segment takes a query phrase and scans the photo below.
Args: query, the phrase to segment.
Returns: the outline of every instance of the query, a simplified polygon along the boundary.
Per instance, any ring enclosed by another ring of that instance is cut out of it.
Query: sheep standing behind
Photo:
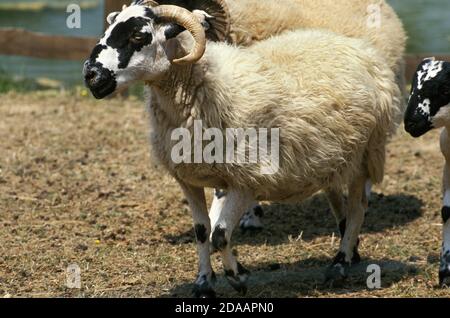
[[[328,193],[333,210],[338,214],[347,215],[346,230],[329,272],[331,278],[338,278],[345,274],[345,268],[360,259],[355,250],[367,203],[365,185],[368,179],[377,184],[383,177],[386,143],[395,126],[394,119],[400,108],[401,94],[392,71],[384,59],[367,42],[341,36],[330,32],[313,30],[290,32],[261,42],[248,48],[241,48],[222,43],[205,42],[203,27],[191,12],[172,6],[160,6],[153,8],[131,6],[118,15],[86,63],[84,72],[86,83],[97,98],[103,98],[117,89],[137,80],[145,81],[151,93],[149,108],[151,123],[151,141],[153,153],[180,184],[192,210],[195,226],[200,264],[195,290],[197,296],[213,296],[214,275],[210,260],[210,244],[221,253],[227,279],[236,290],[245,292],[248,273],[232,253],[230,243],[232,231],[243,213],[255,199],[284,202],[298,202],[323,189]],[[270,174],[261,174],[262,163],[250,164],[203,163],[193,164],[173,161],[172,151],[179,141],[173,139],[173,132],[182,127],[194,133],[196,119],[206,128],[214,128],[226,135],[225,128],[278,128],[280,132],[279,145],[279,169]],[[206,187],[226,188],[226,192],[208,215],[204,191]],[[341,200],[344,187],[349,189],[348,206]],[[190,32],[185,32],[174,24],[181,25]],[[135,30],[128,33],[121,30]]]
[[[388,64],[395,74],[401,90],[405,88],[404,69],[404,56],[407,37],[402,23],[393,9],[385,0],[349,0],[343,1],[325,0],[204,0],[157,0],[152,2],[162,4],[172,4],[185,7],[190,10],[201,9],[212,15],[212,30],[208,31],[211,39],[218,40],[226,40],[231,43],[243,46],[249,46],[257,42],[286,31],[300,29],[320,29],[327,30],[350,37],[366,40],[373,45],[386,60]],[[218,21],[213,20],[218,17]]]
[[[235,43],[246,45],[266,39],[271,36],[289,30],[304,28],[324,29],[350,37],[364,39],[370,42],[386,60],[391,69],[396,73],[400,73],[404,56],[406,37],[402,23],[391,6],[384,1],[362,0],[348,0],[344,1],[324,0],[276,0],[225,0],[230,12],[230,33],[229,38]]]
[[[450,62],[437,61],[433,58],[426,58],[419,66],[414,76],[411,90],[411,94],[405,116],[405,129],[414,137],[419,137],[425,134],[433,128],[443,128],[440,139],[440,147],[445,160],[443,175],[443,206],[442,210],[443,230],[443,241],[441,255],[441,262],[439,274],[439,281],[441,285],[450,286]]]

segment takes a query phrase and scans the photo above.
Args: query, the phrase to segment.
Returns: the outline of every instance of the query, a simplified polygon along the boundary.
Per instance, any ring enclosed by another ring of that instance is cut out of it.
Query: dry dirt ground
[[[190,214],[184,199],[174,181],[151,162],[148,150],[146,114],[142,102],[135,100],[110,100],[98,102],[89,97],[48,92],[23,95],[10,93],[0,98],[0,297],[189,297],[197,269],[197,260]],[[442,159],[438,147],[438,130],[418,140],[414,140],[401,131],[389,146],[387,173],[384,183],[374,189],[363,231],[360,250],[364,262],[352,271],[347,284],[338,289],[323,284],[323,273],[338,249],[337,231],[323,195],[318,195],[301,205],[291,206],[274,204],[265,208],[265,230],[245,234],[237,230],[233,239],[241,262],[252,271],[248,297],[447,297],[450,291],[436,288],[441,240],[440,191]],[[382,289],[371,291],[366,286],[366,266],[377,263],[382,269]],[[219,256],[213,255],[213,263],[219,278],[217,289],[219,296],[230,297],[238,296],[224,281]],[[74,262],[81,268],[81,289],[69,289],[66,285],[66,267]]]

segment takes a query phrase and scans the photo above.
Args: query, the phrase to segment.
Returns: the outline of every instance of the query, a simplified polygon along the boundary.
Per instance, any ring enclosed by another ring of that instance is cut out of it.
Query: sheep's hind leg
[[[259,230],[263,228],[262,224],[261,219],[264,213],[262,208],[257,201],[254,201],[249,208],[245,213],[240,220],[239,224],[240,228],[244,231],[251,230]],[[214,197],[211,208],[210,212],[211,220],[212,224],[216,222],[212,219],[214,219],[221,208],[222,201],[226,195],[226,191],[218,189],[215,189]]]
[[[346,214],[346,210],[345,203],[343,195],[342,190],[332,188],[325,191],[329,204],[334,215],[340,232],[341,237],[342,239],[345,233]]]
[[[357,263],[361,260],[357,252],[357,248],[359,241],[358,237],[364,220],[366,195],[366,178],[363,176],[357,176],[351,183],[349,187],[348,207],[347,216],[339,251],[334,259],[332,264],[328,269],[326,273],[326,281],[338,282],[343,280],[347,275],[348,268],[353,264]]]
[[[445,287],[450,287],[450,189],[446,189],[444,197],[444,205],[442,209],[443,229],[443,240],[440,261],[439,278],[439,282],[440,286]]]
[[[214,298],[216,295],[213,286],[215,279],[215,275],[212,269],[210,258],[210,245],[209,238],[211,230],[210,221],[208,214],[204,190],[203,188],[197,188],[186,185],[180,182],[180,184],[187,199],[192,212],[194,223],[194,227],[197,243],[197,247],[199,258],[199,269],[197,278],[194,284],[194,288],[193,292],[195,297],[200,298]]]
[[[342,190],[340,189],[331,188],[326,191],[326,195],[330,205],[332,211],[336,219],[337,224],[340,232],[341,240],[344,236],[346,231],[346,224],[347,220],[346,215],[346,206]],[[371,192],[371,181],[367,180],[365,184],[365,190],[362,201],[364,207],[367,209],[368,205],[368,198]],[[359,242],[359,238],[353,251],[352,264],[356,264],[360,262],[360,256],[358,250]]]
[[[211,241],[214,249],[220,252],[225,272],[226,279],[235,290],[243,294],[245,294],[247,290],[247,282],[250,272],[243,267],[236,259],[231,250],[231,235],[235,227],[244,213],[253,203],[253,199],[248,194],[235,190],[230,190],[226,195],[222,204],[222,209],[218,212],[212,227]]]
[[[443,238],[441,255],[440,260],[439,278],[439,282],[440,286],[445,287],[450,287],[450,140],[447,129],[444,129],[441,134],[441,150],[445,158],[445,163],[443,175],[443,191],[444,195],[442,212],[441,210],[443,224]]]

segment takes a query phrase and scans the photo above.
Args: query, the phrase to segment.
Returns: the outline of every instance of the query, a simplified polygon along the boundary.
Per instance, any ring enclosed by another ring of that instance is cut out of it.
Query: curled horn
[[[143,0],[143,1],[139,3],[139,4],[151,7],[154,7],[159,6],[159,3],[155,1],[151,0]]]
[[[203,27],[194,14],[187,10],[181,7],[170,5],[160,5],[152,9],[155,15],[168,21],[173,22],[183,27],[190,32],[194,39],[194,47],[189,54],[181,58],[171,61],[175,64],[192,64],[198,61],[204,54],[206,46],[206,35]]]

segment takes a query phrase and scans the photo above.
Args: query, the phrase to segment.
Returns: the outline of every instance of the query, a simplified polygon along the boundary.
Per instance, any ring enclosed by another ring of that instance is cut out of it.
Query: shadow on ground
[[[264,213],[263,222],[265,226],[263,230],[246,232],[236,229],[233,238],[234,244],[252,244],[257,245],[262,244],[277,245],[288,241],[290,235],[294,238],[301,236],[302,240],[307,242],[317,237],[324,236],[330,236],[334,231],[338,236],[338,232],[334,217],[330,211],[326,197],[322,194],[319,194],[301,204],[292,205],[280,204],[263,205]],[[422,214],[423,202],[414,196],[402,194],[392,195],[385,195],[373,193],[369,205],[361,234],[382,232],[387,229],[407,224],[419,218]],[[194,239],[193,229],[180,233],[166,235],[165,239],[172,244],[192,243]]]
[[[352,268],[347,279],[342,287],[334,287],[324,282],[324,274],[330,260],[327,258],[312,258],[289,264],[281,264],[279,268],[275,270],[270,270],[270,264],[261,263],[247,268],[252,272],[249,280],[247,297],[259,297],[263,298],[278,297],[312,297],[318,295],[323,295],[329,292],[335,294],[346,294],[366,291],[371,293],[367,286],[367,280],[370,274],[366,272],[368,265],[373,264],[379,265],[381,269],[381,288],[387,288],[395,284],[408,277],[412,277],[416,275],[419,269],[416,266],[386,259],[365,259],[359,264]],[[164,294],[159,297],[192,297],[192,293],[193,283],[187,282],[181,284]],[[215,287],[218,297],[240,297],[228,284],[222,274],[218,275],[218,279]]]

